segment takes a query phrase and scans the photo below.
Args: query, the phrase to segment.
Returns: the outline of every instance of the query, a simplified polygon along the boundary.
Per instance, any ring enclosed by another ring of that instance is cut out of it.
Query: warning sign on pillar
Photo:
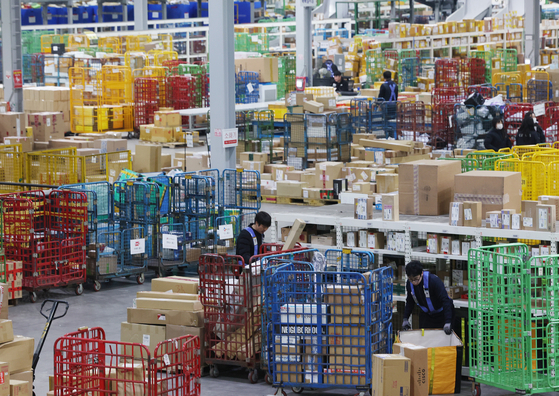
[[[238,132],[237,128],[232,128],[230,129],[223,129],[223,147],[236,147],[238,144]]]
[[[22,70],[13,70],[13,75],[14,89],[21,89],[23,86]]]

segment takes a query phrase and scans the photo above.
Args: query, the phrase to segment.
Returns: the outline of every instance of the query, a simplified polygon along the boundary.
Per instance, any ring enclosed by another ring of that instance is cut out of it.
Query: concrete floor
[[[34,304],[30,303],[26,293],[18,305],[10,308],[9,315],[13,323],[15,333],[34,338],[37,345],[46,322],[40,313],[41,304],[47,298],[64,300],[69,303],[70,307],[66,316],[53,322],[40,357],[35,383],[35,392],[37,396],[45,396],[48,390],[48,376],[53,374],[53,347],[56,339],[83,326],[104,328],[108,340],[120,340],[120,323],[126,320],[126,308],[132,306],[136,291],[150,290],[150,284],[153,274],[148,274],[144,285],[138,285],[134,279],[118,279],[102,284],[102,290],[96,293],[90,285],[86,287],[82,296],[76,296],[73,289],[54,289],[46,293],[38,292],[38,301]],[[226,370],[222,369],[220,378],[215,379],[208,376],[201,379],[202,396],[218,396],[233,395],[260,396],[273,395],[276,391],[262,380],[258,384],[252,385],[247,381],[247,372],[241,369]],[[295,207],[284,205],[266,205],[263,209],[271,213],[300,212],[307,210],[307,207]],[[356,390],[306,391],[304,395],[354,395]],[[488,396],[507,395],[511,393],[495,388],[482,386],[482,394]],[[463,380],[461,396],[471,395],[471,384]],[[326,211],[330,213],[343,209],[334,207],[312,208],[318,212]],[[138,140],[129,140],[129,148],[132,152]],[[186,150],[200,152],[208,149],[204,146]],[[164,149],[163,153],[173,153],[184,149]],[[290,389],[286,389],[287,395],[293,395]]]
[[[66,316],[53,322],[40,357],[35,384],[36,396],[45,396],[48,390],[48,376],[53,374],[53,348],[56,339],[83,326],[104,328],[108,340],[120,340],[120,323],[126,320],[126,309],[131,306],[137,291],[150,290],[150,283],[153,275],[149,274],[144,285],[138,285],[134,279],[116,279],[102,285],[102,291],[95,293],[90,285],[86,287],[82,296],[76,296],[73,289],[54,289],[47,293],[38,292],[38,301],[33,305],[25,295],[17,306],[10,307],[9,315],[13,323],[15,333],[34,338],[37,345],[46,321],[40,314],[41,303],[47,298],[67,301],[70,306]],[[246,370],[240,369],[230,369],[222,368],[220,377],[215,379],[208,376],[203,377],[201,381],[202,396],[244,395],[249,396],[265,396],[274,394],[276,390],[262,380],[253,385],[248,382]],[[303,395],[316,396],[324,394],[331,395],[356,395],[355,390],[330,390],[328,391],[305,391]],[[509,396],[510,392],[487,386],[482,386],[482,396]],[[461,396],[471,395],[471,383],[463,380]],[[290,389],[286,389],[287,395],[295,395]]]

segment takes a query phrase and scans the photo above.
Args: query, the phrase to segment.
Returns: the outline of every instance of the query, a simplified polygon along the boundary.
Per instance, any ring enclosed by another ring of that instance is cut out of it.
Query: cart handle
[[[53,320],[59,319],[65,316],[67,313],[69,306],[68,302],[60,300],[56,300],[48,299],[43,301],[40,312],[42,316],[46,318],[48,320],[50,318],[51,322]],[[58,316],[56,316],[56,312],[58,308],[59,305],[64,305],[65,307],[64,313]],[[50,311],[55,311],[53,312],[52,313],[52,317],[46,313],[50,310],[44,310],[44,308],[47,303],[52,303],[52,305]]]

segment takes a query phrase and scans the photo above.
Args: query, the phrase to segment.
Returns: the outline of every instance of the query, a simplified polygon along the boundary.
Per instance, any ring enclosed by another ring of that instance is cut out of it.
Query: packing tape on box
[[[413,170],[414,190],[414,213],[415,215],[419,215],[419,166],[417,165],[413,165]]]
[[[509,194],[499,195],[491,195],[475,194],[455,193],[454,197],[454,201],[462,202],[467,201],[478,201],[483,203],[481,204],[501,205],[505,204],[509,202]]]

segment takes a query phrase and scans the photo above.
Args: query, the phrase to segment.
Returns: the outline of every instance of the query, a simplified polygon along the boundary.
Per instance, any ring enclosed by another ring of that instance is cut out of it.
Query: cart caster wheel
[[[476,384],[473,390],[472,391],[472,396],[481,396],[481,388],[480,384]]]
[[[101,283],[98,281],[94,281],[93,288],[95,292],[97,292],[101,290]]]
[[[138,284],[141,285],[145,282],[145,276],[142,272],[142,274],[138,275],[137,279],[136,279]]]
[[[251,384],[256,384],[258,381],[258,372],[255,368],[255,370],[249,371],[248,378]]]
[[[272,385],[273,383],[273,379],[267,372],[265,376],[265,381],[268,385]]]
[[[212,366],[210,369],[210,375],[212,378],[216,378],[219,377],[219,372],[216,366]]]
[[[78,296],[83,294],[83,284],[79,284],[81,285],[76,286],[75,291],[76,295],[78,295]]]
[[[37,300],[37,294],[34,292],[33,292],[29,295],[31,303],[35,303]]]
[[[291,388],[293,393],[297,394],[301,394],[303,392],[304,388],[300,387],[293,387]]]

